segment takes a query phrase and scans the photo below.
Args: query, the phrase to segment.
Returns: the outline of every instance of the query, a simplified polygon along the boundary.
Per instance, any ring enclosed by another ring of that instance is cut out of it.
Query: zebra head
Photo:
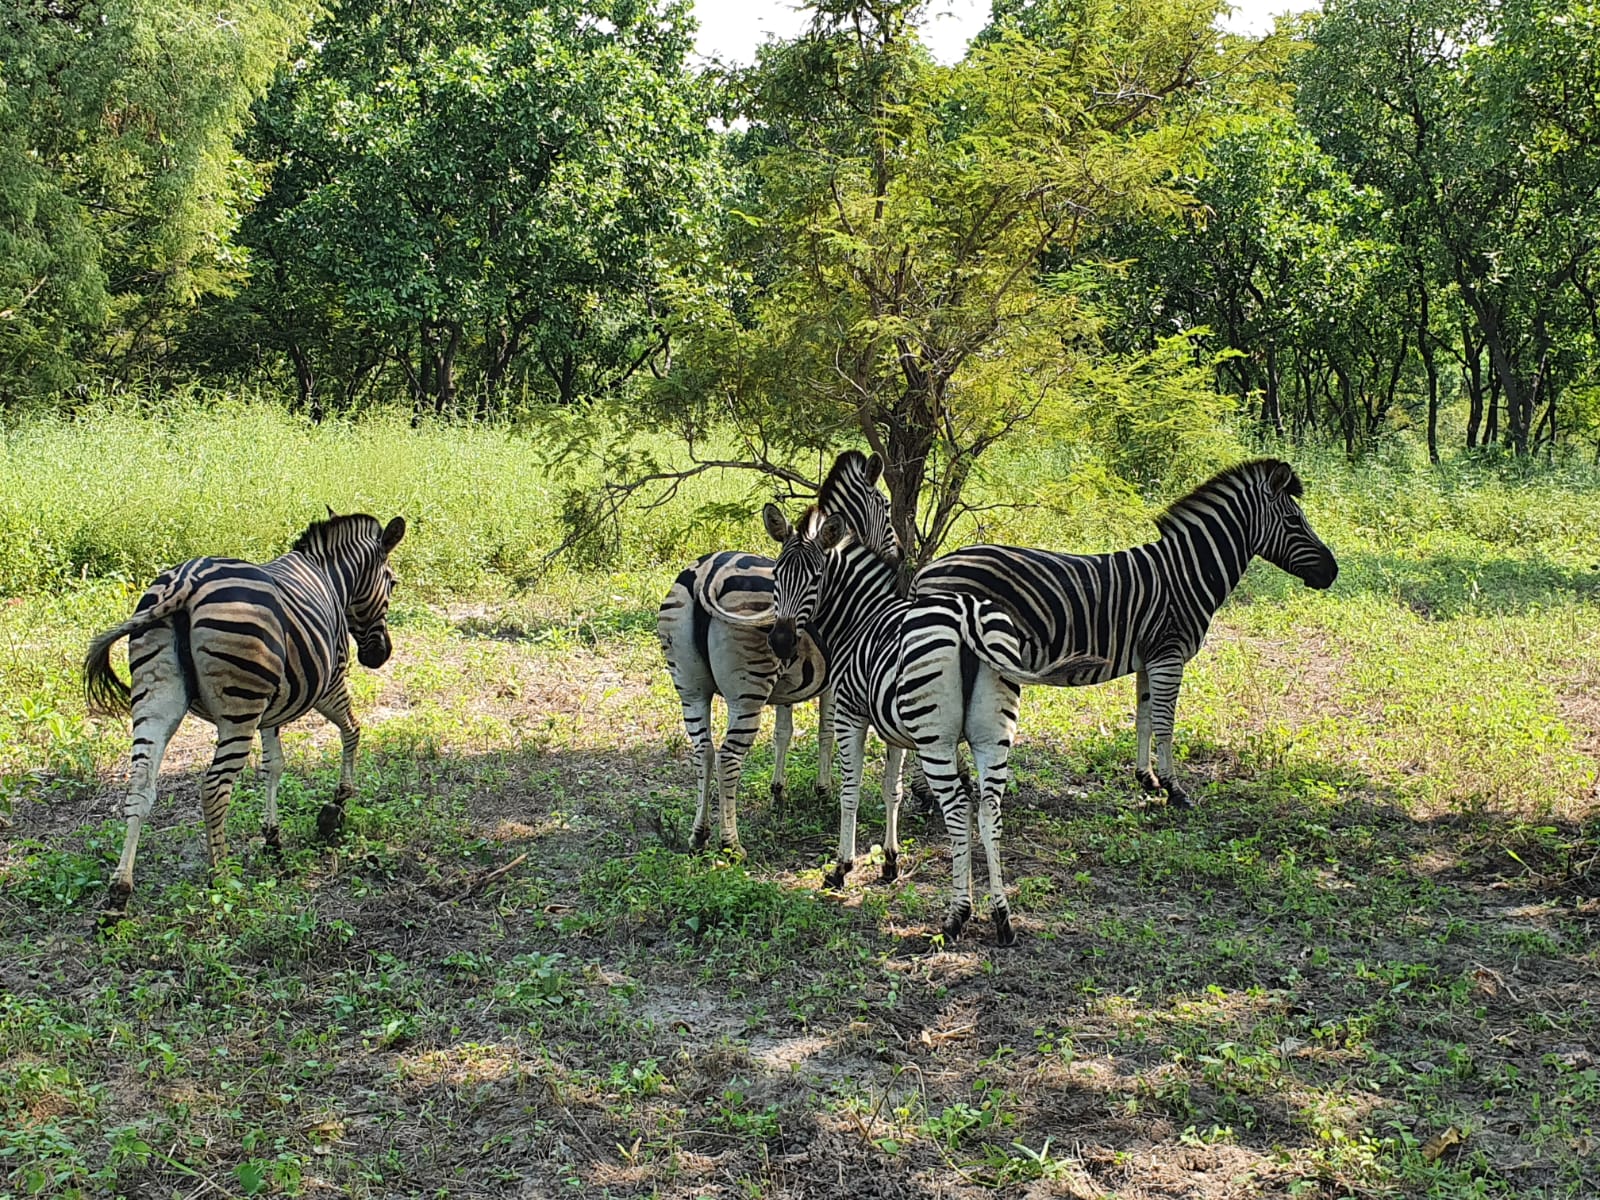
[[[876,485],[883,473],[884,463],[879,454],[868,456],[853,448],[841,454],[824,480],[819,491],[817,506],[824,514],[842,516],[848,528],[859,541],[891,565],[898,565],[903,554],[892,527],[888,500]]]
[[[1304,487],[1298,475],[1289,464],[1280,460],[1268,459],[1248,465],[1260,482],[1262,501],[1258,508],[1256,553],[1274,565],[1303,581],[1307,586],[1321,590],[1330,587],[1337,577],[1338,567],[1333,553],[1311,528],[1299,503]]]
[[[312,525],[293,546],[318,562],[345,600],[346,625],[357,644],[359,663],[369,668],[380,668],[392,655],[392,643],[387,627],[387,612],[396,577],[387,559],[406,532],[406,520],[398,515],[385,527],[369,514],[334,515],[331,509],[329,519]]]
[[[818,506],[809,507],[797,526],[792,524],[775,504],[767,504],[762,513],[767,532],[782,545],[774,567],[774,622],[768,637],[769,647],[785,664],[793,659],[797,651],[799,630],[811,621],[817,609],[829,550],[838,545],[848,530],[845,519],[837,512],[825,517]]]

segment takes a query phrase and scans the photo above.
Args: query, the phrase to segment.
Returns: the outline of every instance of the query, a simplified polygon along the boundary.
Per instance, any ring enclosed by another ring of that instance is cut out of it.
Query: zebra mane
[[[1265,485],[1271,476],[1280,470],[1287,472],[1288,481],[1284,488],[1288,495],[1299,499],[1304,493],[1303,482],[1290,464],[1279,459],[1264,458],[1244,462],[1222,470],[1180,498],[1172,502],[1156,516],[1155,523],[1161,534],[1165,535],[1183,525],[1190,514],[1206,506],[1207,502],[1223,494],[1241,490],[1241,486]]]
[[[328,548],[338,542],[346,542],[370,536],[375,542],[382,537],[383,527],[376,517],[366,514],[331,515],[326,519],[314,522],[301,533],[291,547],[293,551],[308,553]]]
[[[845,451],[839,456],[823,481],[818,494],[818,504],[825,508],[832,508],[831,500],[845,484],[846,479],[852,475],[865,478],[869,473],[869,459],[859,450],[851,449]]]

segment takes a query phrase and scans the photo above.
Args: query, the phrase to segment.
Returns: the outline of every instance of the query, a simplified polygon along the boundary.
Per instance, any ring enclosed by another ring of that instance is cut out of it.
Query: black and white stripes
[[[348,644],[353,635],[361,664],[376,668],[388,660],[392,647],[385,620],[394,579],[387,557],[405,534],[405,520],[397,517],[385,527],[368,515],[332,516],[307,528],[287,554],[261,565],[226,558],[193,559],[160,575],[143,595],[131,620],[93,639],[85,661],[85,688],[91,712],[133,714],[132,776],[124,807],[128,827],[121,859],[111,884],[108,908],[120,912],[130,894],[139,832],[154,804],[161,760],[185,713],[192,712],[217,726],[217,749],[201,790],[209,859],[214,869],[226,858],[225,819],[235,782],[259,729],[266,782],[264,830],[269,848],[279,847],[276,795],[284,763],[277,729],[314,708],[340,728],[342,751],[340,783],[334,801],[319,813],[319,830],[327,837],[337,832],[351,791],[359,733],[347,684]],[[132,687],[116,676],[109,659],[112,645],[127,636]]]
[[[971,821],[974,804],[987,863],[997,938],[1002,945],[1014,940],[1003,886],[998,844],[1001,808],[1022,682],[1072,683],[1089,677],[1105,666],[1099,659],[1076,654],[1048,664],[1002,606],[969,595],[937,594],[909,602],[896,595],[895,565],[851,538],[841,518],[812,508],[795,528],[770,504],[764,513],[769,533],[784,544],[774,569],[776,619],[768,640],[780,657],[794,652],[800,630],[809,626],[829,649],[835,725],[844,774],[838,859],[828,882],[841,886],[855,858],[855,832],[866,732],[875,728],[891,750],[885,772],[885,880],[897,877],[900,758],[907,749],[916,753],[943,812],[952,847],[952,889],[945,934],[956,936],[972,913]],[[958,772],[958,742],[967,741],[978,771],[978,797],[973,797]]]
[[[1338,573],[1335,558],[1310,527],[1298,503],[1304,486],[1289,464],[1268,458],[1227,469],[1173,504],[1156,520],[1161,537],[1155,542],[1110,554],[1074,555],[1006,546],[973,546],[934,561],[917,574],[912,590],[917,598],[954,591],[998,601],[1019,618],[1047,661],[1072,653],[1089,654],[1106,660],[1100,671],[1073,683],[1099,682],[1137,673],[1137,777],[1147,792],[1165,789],[1171,802],[1186,806],[1190,799],[1173,774],[1171,744],[1177,697],[1185,664],[1200,649],[1214,615],[1239,582],[1251,560],[1258,555],[1315,588],[1329,588]],[[1150,770],[1151,739],[1156,745],[1156,770]]]
[[[766,629],[772,615],[772,558],[726,550],[703,557],[677,577],[658,611],[658,637],[682,707],[686,731],[694,748],[698,775],[698,802],[691,841],[698,850],[710,837],[712,796],[716,795],[719,841],[732,849],[739,847],[736,794],[743,760],[759,729],[761,710],[770,703],[776,710],[772,795],[776,802],[785,796],[787,755],[792,733],[792,705],[816,698],[820,705],[818,787],[831,792],[833,742],[826,655],[809,634],[802,633],[792,654],[781,663],[768,647]],[[837,513],[858,538],[896,562],[900,553],[890,525],[887,499],[876,485],[882,470],[882,460],[849,450],[837,459],[818,491],[825,512]],[[711,726],[712,700],[719,694],[725,699],[728,725],[720,749],[715,746]]]

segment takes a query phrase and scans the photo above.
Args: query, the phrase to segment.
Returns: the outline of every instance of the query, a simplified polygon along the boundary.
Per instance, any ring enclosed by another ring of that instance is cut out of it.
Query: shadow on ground
[[[508,751],[423,756],[385,751],[378,736],[341,846],[314,843],[313,814],[333,782],[331,759],[314,754],[285,780],[287,863],[262,855],[255,786],[243,789],[232,821],[239,869],[217,887],[203,873],[193,776],[177,776],[144,842],[131,921],[97,939],[92,906],[121,836],[106,792],[20,807],[5,840],[6,890],[0,901],[0,1076],[44,1081],[0,1091],[7,1118],[39,1136],[12,1144],[70,1182],[98,1167],[117,1189],[193,1188],[207,1179],[360,1195],[596,1195],[974,1196],[984,1193],[1145,1196],[1324,1195],[1433,1188],[1437,1194],[1593,1195],[1597,1037],[1593,828],[1530,826],[1491,815],[1421,821],[1359,773],[1292,758],[1261,772],[1199,745],[1189,767],[1212,781],[1195,813],[1147,806],[1125,770],[1085,773],[1083,762],[1117,762],[1126,738],[1060,755],[1037,746],[1018,753],[1020,785],[1008,802],[1004,849],[1021,943],[997,951],[986,919],[950,946],[936,936],[950,869],[937,819],[909,815],[902,879],[883,887],[869,855],[841,895],[818,890],[835,836],[832,805],[812,795],[814,762],[803,748],[781,810],[764,800],[771,758],[752,754],[743,813],[747,862],[683,854],[692,807],[688,761],[664,752]],[[166,1155],[106,1153],[124,1128]],[[882,813],[864,809],[862,845],[875,841]],[[39,1062],[60,1064],[72,1078],[37,1075]]]

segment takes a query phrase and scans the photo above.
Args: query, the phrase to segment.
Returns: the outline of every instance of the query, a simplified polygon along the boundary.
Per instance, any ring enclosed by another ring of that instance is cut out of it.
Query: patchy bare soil
[[[309,723],[289,737],[288,861],[274,865],[260,850],[255,784],[243,787],[232,824],[238,870],[214,887],[203,872],[195,782],[210,730],[187,725],[169,761],[164,798],[144,842],[130,920],[101,937],[93,919],[102,878],[119,845],[116,789],[40,781],[0,845],[0,1190],[89,1195],[613,1196],[1118,1197],[1600,1195],[1600,883],[1592,822],[1435,815],[1386,783],[1257,738],[1355,708],[1336,648],[1237,639],[1252,666],[1228,703],[1265,714],[1230,745],[1193,737],[1185,769],[1212,786],[1196,814],[1146,807],[1130,779],[1131,732],[1095,711],[1024,744],[1003,847],[1021,941],[1000,951],[985,919],[950,946],[937,936],[950,868],[938,819],[909,814],[901,881],[885,888],[866,855],[842,895],[818,890],[835,836],[832,807],[810,796],[815,757],[803,732],[786,807],[769,806],[770,749],[758,744],[745,775],[744,864],[684,854],[694,796],[676,709],[643,637],[551,638],[535,619],[507,627],[477,612],[403,638],[394,667],[365,683],[362,788],[340,847],[315,845],[311,817],[332,784],[337,739]],[[1298,678],[1294,703],[1268,698],[1283,674]],[[882,829],[869,807],[863,843]]]

